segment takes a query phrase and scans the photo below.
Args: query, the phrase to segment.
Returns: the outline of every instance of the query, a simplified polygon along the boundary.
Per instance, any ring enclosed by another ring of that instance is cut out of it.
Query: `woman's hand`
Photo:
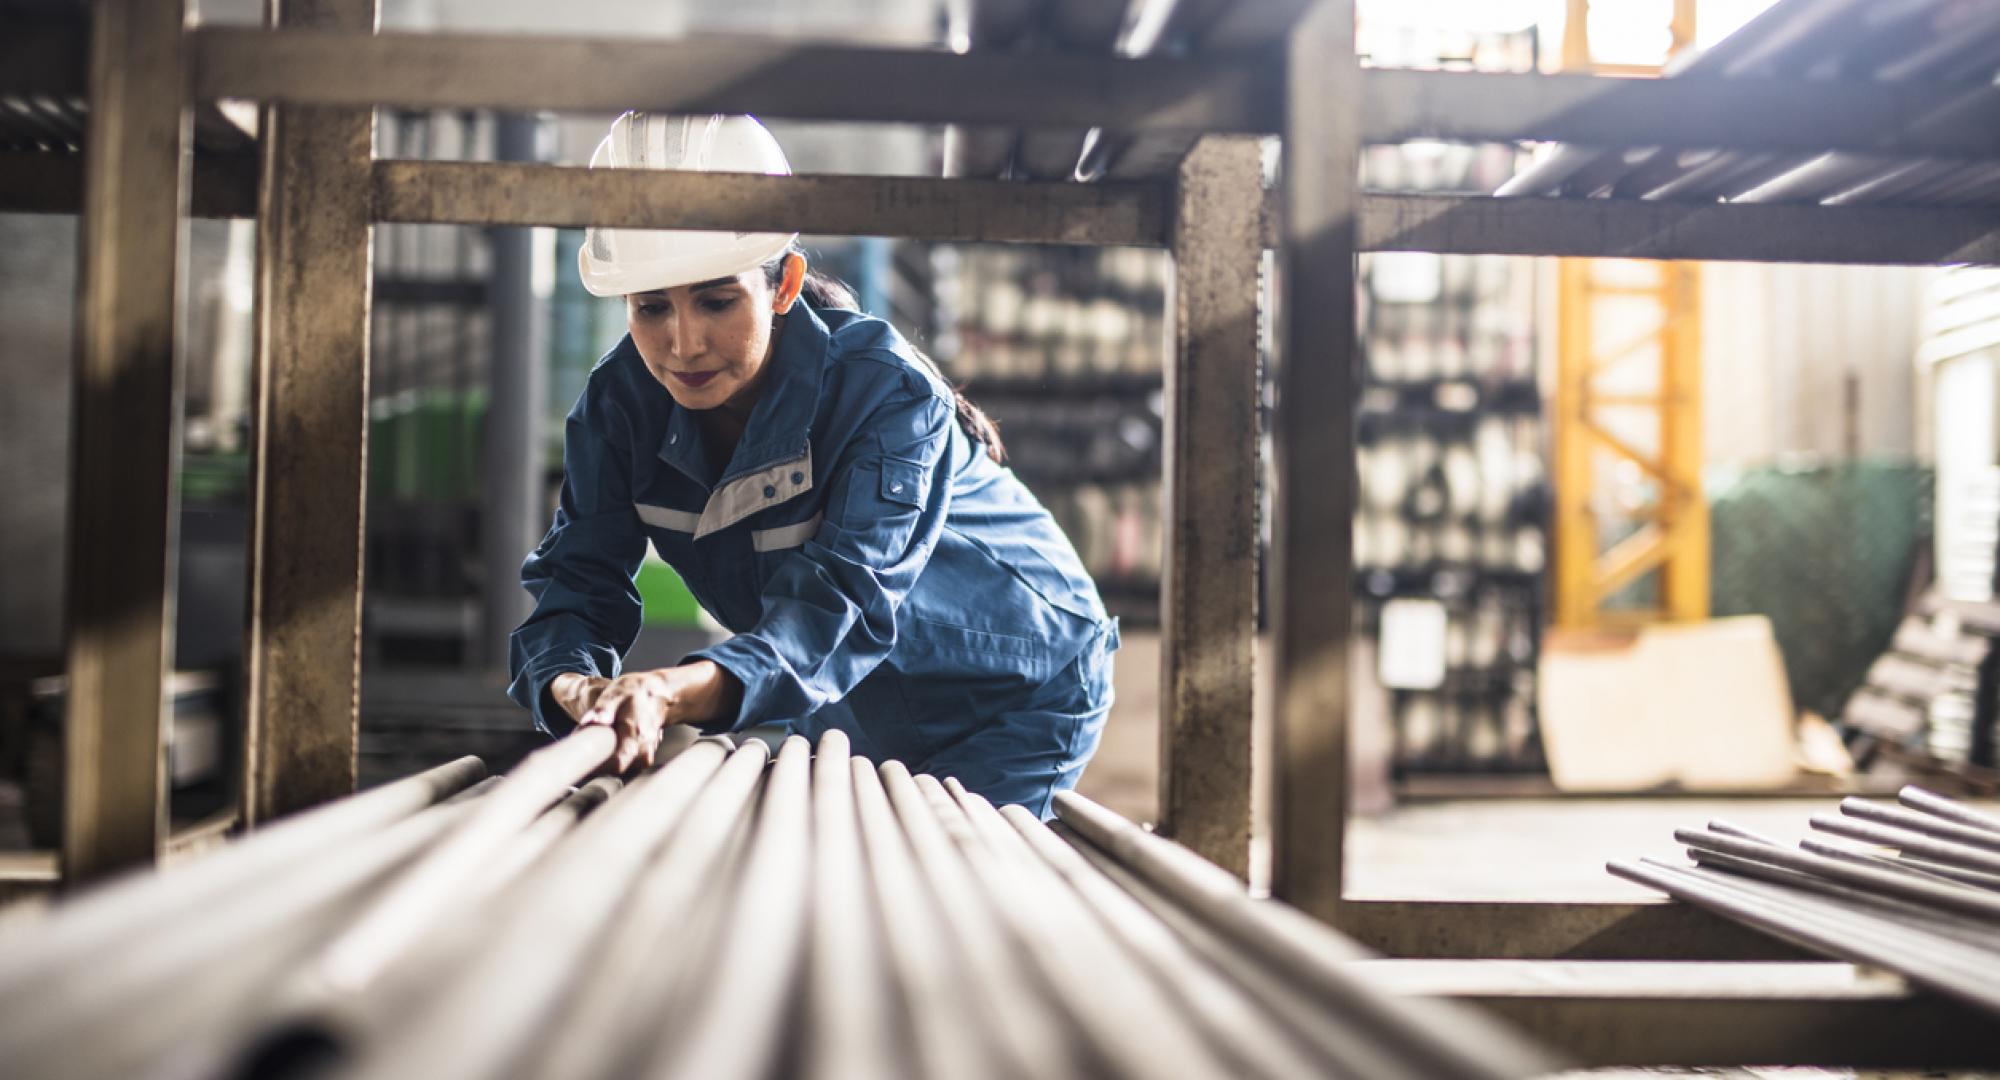
[[[580,701],[587,693],[590,704],[576,718],[579,725],[604,724],[613,727],[619,737],[613,763],[621,774],[638,760],[652,767],[663,730],[668,725],[710,721],[733,713],[740,698],[740,687],[732,675],[712,661],[703,660],[681,666],[626,674],[609,681],[583,676],[573,677],[602,684],[592,689],[587,683],[571,683],[567,688],[552,683],[552,692],[567,710],[565,689]],[[557,684],[572,676],[558,676]]]
[[[566,672],[556,676],[549,685],[548,694],[552,701],[574,721],[580,721],[593,705],[611,680],[602,677],[572,672]]]

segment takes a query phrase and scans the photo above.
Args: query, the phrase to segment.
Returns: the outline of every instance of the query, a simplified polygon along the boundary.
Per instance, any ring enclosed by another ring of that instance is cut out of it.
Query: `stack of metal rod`
[[[1782,0],[1705,52],[1685,55],[1666,70],[1671,78],[1744,80],[1745,96],[1755,96],[1757,79],[1775,77],[1882,82],[1912,88],[1897,129],[1882,131],[1885,146],[1897,138],[1990,128],[2000,93],[1993,85],[2000,68],[2000,6],[1983,0]],[[1496,195],[1606,196],[1655,200],[1864,204],[1868,203],[1989,204],[2000,200],[2000,166],[1992,162],[1845,152],[1811,155],[1637,146],[1644,133],[1635,133],[1634,147],[1562,146],[1497,190]]]
[[[771,1077],[1249,1077],[1490,1078],[1542,1074],[1552,1062],[1512,1034],[1461,1008],[1377,993],[1343,966],[1362,951],[1306,917],[1251,897],[1225,872],[1083,799],[1064,795],[1054,829],[1020,807],[996,807],[957,784],[852,757],[841,734],[768,744],[688,737],[662,765],[625,784],[594,776],[614,750],[611,732],[593,726],[542,749],[504,778],[488,779],[472,757],[278,824],[187,865],[110,884],[41,912],[0,918],[0,1071],[9,1077]]]
[[[1610,871],[1827,957],[1896,972],[1914,983],[2000,1015],[2000,819],[1921,788],[1905,787],[1896,806],[1851,797],[1840,805],[1841,814],[1814,815],[1812,829],[1857,844],[1807,838],[1796,849],[1724,822],[1674,832],[1696,864],[1690,868],[1652,859],[1610,862]]]

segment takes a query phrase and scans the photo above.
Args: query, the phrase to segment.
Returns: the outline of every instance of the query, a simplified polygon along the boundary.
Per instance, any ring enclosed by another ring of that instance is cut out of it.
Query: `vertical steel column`
[[[68,582],[68,673],[62,861],[65,884],[74,885],[156,859],[164,835],[163,728],[165,677],[171,668],[181,381],[175,353],[189,171],[182,2],[103,0],[93,5],[78,292]]]
[[[1166,428],[1163,482],[1167,516],[1161,594],[1163,634],[1161,674],[1160,813],[1167,834],[1241,878],[1248,873],[1259,472],[1257,314],[1263,194],[1261,154],[1255,138],[1210,136],[1196,144],[1179,166],[1172,237],[1174,352],[1165,374]]]
[[[355,787],[369,344],[372,109],[266,106],[263,112],[257,272],[258,276],[246,710],[244,817],[253,824],[347,794]],[[374,30],[377,0],[270,0],[268,20],[283,29]]]
[[[493,260],[490,300],[491,339],[488,405],[482,449],[481,557],[483,565],[485,662],[496,669],[506,669],[510,634],[532,611],[520,579],[520,564],[541,538],[548,516],[542,477],[548,392],[547,348],[549,329],[547,284],[552,282],[552,266],[537,266],[535,230],[525,228],[496,228],[488,231]],[[542,124],[530,116],[502,116],[497,122],[499,160],[531,162],[545,159],[538,146]]]
[[[1276,644],[1274,720],[1273,891],[1278,897],[1322,919],[1334,920],[1342,893],[1344,837],[1348,805],[1347,726],[1352,590],[1352,515],[1357,489],[1355,454],[1356,263],[1360,76],[1355,49],[1354,0],[1319,0],[1295,25],[1288,40],[1282,178],[1284,215],[1281,260],[1284,334],[1278,369],[1275,524],[1270,580]]]

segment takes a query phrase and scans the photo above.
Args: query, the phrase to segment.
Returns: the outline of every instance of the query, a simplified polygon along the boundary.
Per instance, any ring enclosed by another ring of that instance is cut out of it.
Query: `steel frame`
[[[1321,464],[1352,459],[1353,258],[1361,250],[1905,264],[2000,261],[2000,212],[1954,208],[1738,206],[1361,194],[1352,167],[1363,142],[1422,137],[1601,141],[1638,129],[1660,144],[1871,150],[1982,158],[2000,152],[2000,126],[1899,138],[1922,88],[1769,83],[1750,105],[1705,85],[1592,78],[1361,71],[1353,49],[1353,0],[1319,0],[1246,59],[1061,61],[1050,57],[921,55],[750,44],[714,52],[710,44],[622,44],[608,57],[638,81],[602,78],[604,68],[556,59],[597,43],[378,35],[328,14],[366,0],[323,0],[327,30],[179,30],[161,34],[150,57],[187,55],[188,97],[252,96],[286,105],[256,184],[233,162],[195,162],[208,187],[163,164],[144,183],[203,213],[264,213],[263,232],[292,238],[307,274],[365,320],[367,274],[342,271],[355,255],[354,221],[782,227],[958,240],[1164,245],[1182,240],[1188,282],[1233,272],[1249,295],[1257,276],[1239,248],[1174,229],[1178,195],[1163,185],[996,184],[897,178],[623,178],[541,166],[374,162],[339,114],[375,103],[593,108],[663,106],[844,119],[1100,126],[1168,142],[1205,131],[1283,132],[1291,168],[1260,229],[1288,284],[1281,337],[1278,521],[1269,569],[1277,635],[1274,880],[1279,897],[1399,954],[1584,956],[1601,947],[1626,956],[1758,955],[1762,944],[1665,905],[1480,905],[1345,901],[1341,890],[1353,473]],[[160,786],[104,783],[116,774],[82,754],[72,761],[71,818],[106,823],[68,837],[73,882],[158,856]],[[147,245],[154,292],[170,295],[174,275],[160,234],[141,240],[147,216],[120,214],[123,188],[60,159],[0,161],[0,205],[83,212],[88,236]],[[353,377],[315,369],[284,336],[306,327],[267,304],[262,315],[265,378],[302,376],[336,392],[324,409],[265,407],[264,444],[330,430],[341,453],[361,454]],[[342,547],[358,544],[360,491],[350,461],[322,472],[303,463],[263,462],[256,497],[259,520],[286,504],[292,530],[327,529]],[[294,783],[314,798],[334,794],[324,777],[351,775],[352,696],[301,731],[272,734],[281,721],[266,707],[251,738],[278,737],[298,747],[261,774],[270,806]],[[1166,636],[1187,643],[1166,709],[1180,719],[1200,696],[1243,694],[1248,670],[1200,660],[1241,650],[1251,629],[1238,617],[1203,628],[1183,602]],[[77,603],[70,631],[77,650],[126,632],[136,655],[166,655],[172,584],[159,567],[135,584],[138,609]],[[132,408],[155,443],[170,429],[173,363],[158,350],[114,350]],[[1256,443],[1190,408],[1169,461],[1207,460],[1251,487]],[[162,472],[113,519],[79,518],[149,552],[170,552],[171,472]],[[73,666],[75,693],[160,701],[165,664]],[[305,579],[267,580],[285,602],[326,605],[327,642],[344,641],[361,582],[344,567],[312,580],[332,595],[282,597]],[[340,225],[316,230],[272,207],[276,186],[317,185],[344,180]],[[101,710],[85,735],[158,757],[158,709]],[[90,80],[103,162],[144,132],[109,121],[121,101],[143,106],[133,77],[122,84]],[[355,676],[351,653],[289,653],[295,684],[345,695]],[[1237,777],[1173,808],[1182,831],[1235,818]],[[1225,341],[1242,303],[1190,306],[1185,342]],[[1639,1007],[1631,996],[1543,1006],[1541,1029],[1572,1028],[1606,1009]],[[106,31],[136,0],[99,0],[93,70],[108,71],[127,45]],[[130,433],[93,420],[80,428],[79,465],[129,445]],[[1894,1030],[1859,1019],[1930,1014],[1928,1002],[1892,995],[1861,1009],[1849,1032]],[[102,309],[104,331],[127,335],[160,315],[158,302]],[[1177,535],[1214,506],[1183,488],[1167,510]],[[60,56],[50,52],[8,77],[66,82]],[[79,505],[107,505],[99,469],[78,468]],[[1208,379],[1200,348],[1183,348],[1175,377]],[[1800,1043],[1748,1034],[1726,1057]],[[278,489],[324,476],[337,480],[316,499]],[[165,74],[144,65],[157,100],[176,101]],[[328,333],[349,362],[366,344]],[[1266,0],[1236,7],[1292,11],[1299,3]],[[98,362],[87,334],[79,372]],[[278,655],[260,643],[253,664]]]

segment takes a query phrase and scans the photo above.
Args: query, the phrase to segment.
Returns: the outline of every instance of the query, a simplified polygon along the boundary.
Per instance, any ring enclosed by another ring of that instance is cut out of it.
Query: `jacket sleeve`
[[[522,583],[535,599],[534,611],[510,637],[511,698],[531,711],[539,729],[557,736],[575,727],[571,717],[547,702],[545,690],[557,675],[568,671],[615,678],[642,625],[642,604],[634,581],[648,546],[634,509],[625,461],[613,446],[587,424],[581,401],[566,423],[564,442],[564,479],[552,527],[521,568]]]
[[[843,698],[889,655],[896,642],[896,611],[924,568],[944,527],[949,507],[952,409],[936,395],[927,392],[879,406],[833,468],[823,522],[813,539],[787,554],[762,591],[763,616],[754,628],[689,657],[712,660],[732,673],[744,687],[737,717],[704,726],[714,730],[740,729],[764,722],[802,717]]]

